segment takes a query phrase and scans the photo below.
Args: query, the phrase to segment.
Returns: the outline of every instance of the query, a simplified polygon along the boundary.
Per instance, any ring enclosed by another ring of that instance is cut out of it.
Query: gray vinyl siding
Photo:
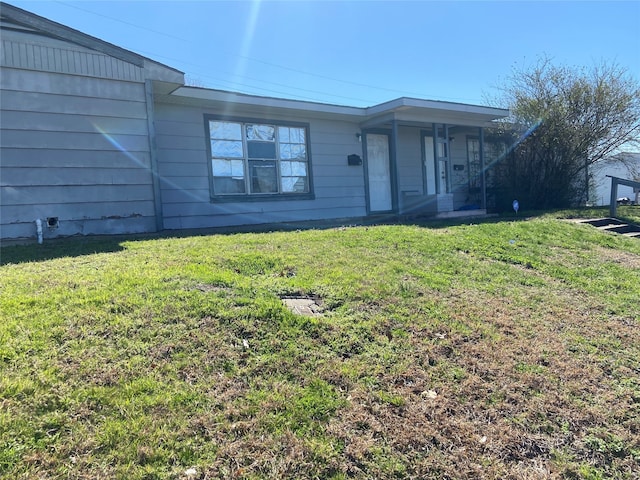
[[[28,70],[77,75],[137,82],[144,82],[144,70],[140,67],[119,59],[85,48],[58,40],[41,36],[34,33],[3,30],[2,35],[0,57],[0,66]]]
[[[63,67],[53,68],[42,63],[21,64],[15,55],[9,59],[16,68],[8,68],[6,51],[0,81],[2,172],[0,179],[0,236],[5,239],[18,238],[34,238],[36,234],[35,218],[59,217],[59,227],[55,229],[44,228],[44,238],[82,234],[140,233],[156,230],[144,83],[123,80],[137,79],[133,69],[117,69],[121,74],[99,69],[89,72],[82,62],[89,56],[69,51]],[[24,48],[11,51],[41,53],[49,50],[28,45]],[[61,53],[63,49],[57,41],[55,51]],[[100,74],[121,79],[93,77]],[[30,70],[41,67],[49,71]]]
[[[366,215],[364,191],[364,178],[362,166],[347,166],[347,157],[350,153],[362,156],[362,146],[355,134],[361,129],[354,123],[302,117],[286,117],[275,115],[267,115],[259,111],[247,113],[247,118],[287,122],[300,122],[309,124],[311,172],[315,198],[306,200],[296,199],[269,201],[247,201],[212,203],[210,199],[208,162],[204,121],[204,114],[216,115],[222,112],[170,104],[155,104],[155,123],[158,154],[158,169],[161,180],[161,195],[163,203],[164,227],[170,229],[214,227],[356,217]]]

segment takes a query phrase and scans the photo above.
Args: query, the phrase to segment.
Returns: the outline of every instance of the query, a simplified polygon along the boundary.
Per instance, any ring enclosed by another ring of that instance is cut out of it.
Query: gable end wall
[[[0,105],[2,120],[0,127],[0,239],[36,238],[35,218],[58,217],[59,227],[44,230],[44,238],[82,234],[110,234],[147,232],[156,230],[145,86],[142,68],[118,59],[71,44],[66,49],[61,41],[26,33],[3,31],[0,84]]]
[[[127,62],[92,50],[33,34],[22,32],[7,31],[3,29],[0,54],[0,66],[4,67],[40,71],[87,76],[137,82],[144,82],[144,72],[143,68]]]

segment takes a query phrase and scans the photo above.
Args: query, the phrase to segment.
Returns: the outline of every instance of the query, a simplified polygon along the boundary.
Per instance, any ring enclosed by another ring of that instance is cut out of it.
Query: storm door
[[[366,137],[367,167],[368,197],[369,212],[385,212],[393,210],[390,156],[389,143],[389,137],[385,134],[374,134],[368,133]]]
[[[437,176],[437,171],[435,159],[434,139],[432,135],[423,133],[423,158],[424,162],[423,173],[425,187],[424,192],[427,195],[435,195],[437,192],[436,184]]]

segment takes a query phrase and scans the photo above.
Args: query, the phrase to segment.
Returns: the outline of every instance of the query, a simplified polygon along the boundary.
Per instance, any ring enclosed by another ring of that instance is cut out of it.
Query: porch
[[[361,125],[364,159],[365,190],[368,215],[388,214],[437,216],[442,218],[486,213],[486,170],[484,150],[484,127],[489,125],[495,119],[504,117],[504,110],[484,107],[403,98],[393,102],[398,105],[387,105],[384,114],[370,119]]]

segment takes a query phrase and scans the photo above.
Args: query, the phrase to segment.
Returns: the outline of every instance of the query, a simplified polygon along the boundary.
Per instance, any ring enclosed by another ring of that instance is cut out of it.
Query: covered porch
[[[404,215],[449,216],[479,214],[486,213],[486,170],[484,150],[484,128],[493,121],[508,116],[507,110],[478,106],[404,98],[368,109],[369,118],[361,123],[364,160],[364,167],[367,213],[371,215],[388,213]]]

